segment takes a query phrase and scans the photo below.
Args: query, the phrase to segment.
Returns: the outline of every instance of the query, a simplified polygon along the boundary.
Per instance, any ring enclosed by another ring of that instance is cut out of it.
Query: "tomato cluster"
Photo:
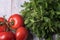
[[[11,15],[8,20],[4,19],[6,18],[0,17],[0,40],[26,40],[28,36],[28,32],[24,25],[24,20],[22,16],[18,14],[13,14],[15,15]]]

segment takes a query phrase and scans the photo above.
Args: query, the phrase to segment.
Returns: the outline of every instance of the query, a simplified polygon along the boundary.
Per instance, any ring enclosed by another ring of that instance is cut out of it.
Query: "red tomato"
[[[5,22],[4,23],[4,18],[0,17],[0,32],[6,31],[7,30],[7,26]]]
[[[16,34],[16,40],[26,40],[28,35],[28,31],[25,29],[27,28],[21,27],[17,29]]]
[[[15,35],[11,32],[1,32],[0,35],[0,40],[16,40],[15,37]]]
[[[9,17],[11,18],[8,19],[8,23],[9,22],[12,29],[16,29],[23,25],[24,25],[24,21],[21,15],[17,14],[15,14]]]

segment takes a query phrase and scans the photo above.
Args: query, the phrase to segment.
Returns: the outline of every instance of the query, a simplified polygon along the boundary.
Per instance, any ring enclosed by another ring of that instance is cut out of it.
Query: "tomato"
[[[18,14],[14,14],[13,16],[12,14],[8,20],[9,23],[12,29],[16,29],[23,25],[24,25],[24,21],[22,16]]]
[[[28,36],[28,32],[26,28],[22,27],[21,27],[17,29],[16,32],[16,40],[26,40]]]
[[[5,22],[4,23],[4,18],[0,17],[0,32],[3,32],[7,30],[7,26]]]
[[[0,40],[16,40],[15,37],[15,35],[11,32],[1,32],[0,35]]]

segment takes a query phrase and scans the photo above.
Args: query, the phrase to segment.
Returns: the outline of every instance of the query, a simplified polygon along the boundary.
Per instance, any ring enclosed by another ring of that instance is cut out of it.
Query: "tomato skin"
[[[0,35],[0,40],[16,40],[15,37],[15,35],[11,32],[1,32]]]
[[[14,24],[12,25],[10,24],[10,25],[12,29],[16,29],[23,25],[24,25],[24,21],[21,15],[17,14],[14,14],[13,16],[12,14],[8,20],[9,23],[11,23],[13,21]]]
[[[0,32],[3,32],[7,30],[7,26],[5,22],[4,23],[4,18],[0,17]],[[2,22],[2,26],[1,24]]]
[[[0,27],[0,32],[3,32],[7,30],[7,28],[5,27]]]
[[[27,28],[21,27],[17,29],[16,34],[16,40],[26,40],[28,36],[28,31],[25,29]]]

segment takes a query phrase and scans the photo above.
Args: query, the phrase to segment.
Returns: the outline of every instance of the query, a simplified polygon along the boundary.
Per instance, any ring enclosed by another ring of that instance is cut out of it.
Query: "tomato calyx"
[[[4,22],[0,22],[0,26],[4,25]]]
[[[14,21],[13,19],[10,23],[11,26],[14,25]]]

